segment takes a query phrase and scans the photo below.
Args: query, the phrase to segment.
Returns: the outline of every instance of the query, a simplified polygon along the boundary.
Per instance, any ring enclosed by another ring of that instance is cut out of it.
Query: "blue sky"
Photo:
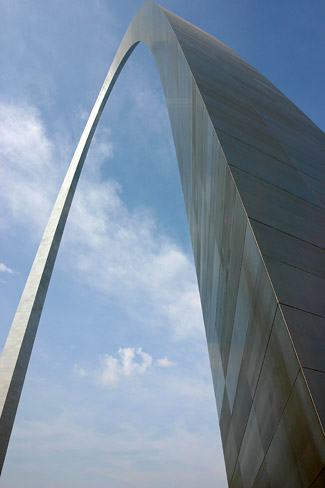
[[[218,423],[187,224],[168,116],[154,63],[147,46],[139,45],[129,60],[112,93],[87,158],[60,249],[39,328],[1,481],[3,487],[139,487],[226,487]],[[136,0],[50,1],[0,0],[0,209],[0,303],[1,317],[0,340],[3,345],[49,213],[84,125],[126,27],[141,2]],[[164,6],[222,40],[255,66],[324,130],[324,85],[325,5],[322,0],[244,1],[176,1],[165,1]]]

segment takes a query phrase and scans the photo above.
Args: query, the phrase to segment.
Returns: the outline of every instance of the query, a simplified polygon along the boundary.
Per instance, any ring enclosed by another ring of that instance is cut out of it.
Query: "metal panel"
[[[310,482],[317,478],[324,465],[325,459],[325,448],[323,436],[317,427],[318,421],[310,397],[306,391],[306,386],[301,370],[296,380],[289,399],[286,405],[276,430],[271,444],[266,455],[266,462],[272,486],[285,486],[289,488],[297,488],[309,486]]]
[[[321,302],[320,297],[325,297],[325,279],[319,277],[295,267],[278,261],[268,257],[264,258],[274,286],[277,291],[277,295],[280,303],[301,309],[324,317],[325,315],[325,300]]]
[[[325,388],[325,372],[306,368],[303,368],[303,371],[308,382],[308,385],[312,395],[315,404],[317,409],[317,412],[319,416],[323,426],[325,429],[325,398],[323,393]]]
[[[279,308],[278,308],[262,366],[254,398],[254,409],[259,429],[264,450],[266,452],[269,447],[285,406],[288,400],[292,388],[300,369],[299,364],[292,346],[290,337],[286,328],[284,319]]]
[[[317,370],[325,372],[325,318],[314,315],[292,307],[282,306],[282,309],[291,335],[301,363],[303,367]]]
[[[275,229],[257,221],[251,220],[253,229],[263,255],[285,263],[320,277],[325,278],[325,250],[311,244],[303,240],[290,235],[285,232]]]

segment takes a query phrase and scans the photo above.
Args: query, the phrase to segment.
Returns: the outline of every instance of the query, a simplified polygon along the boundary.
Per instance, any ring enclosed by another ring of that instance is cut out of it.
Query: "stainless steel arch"
[[[103,108],[122,67],[138,42],[143,41],[149,46],[157,63],[169,113],[181,176],[196,265],[229,484],[234,487],[262,486],[317,487],[324,483],[324,396],[319,394],[324,378],[325,365],[320,342],[324,337],[324,302],[320,293],[324,286],[324,233],[322,229],[324,182],[323,158],[325,149],[324,134],[266,79],[235,53],[216,39],[152,2],[147,2],[138,11],[125,34],[84,130],[59,193],[34,261],[0,360],[0,464],[2,468],[37,328],[64,227],[85,158]]]

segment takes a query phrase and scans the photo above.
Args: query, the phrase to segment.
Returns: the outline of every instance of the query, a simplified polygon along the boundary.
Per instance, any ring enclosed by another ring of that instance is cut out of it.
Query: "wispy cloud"
[[[202,324],[201,310],[193,263],[179,246],[159,230],[153,213],[148,208],[138,207],[129,209],[122,198],[123,189],[115,180],[102,180],[101,167],[104,161],[113,157],[114,149],[108,128],[102,127],[96,134],[75,199],[67,226],[64,244],[65,267],[81,281],[114,298],[117,303],[127,303],[129,311],[136,310],[144,324],[167,327],[175,339],[196,335]],[[7,227],[14,221],[31,229],[34,238],[38,236],[44,227],[65,169],[53,143],[48,136],[40,115],[35,107],[10,105],[2,103],[0,107],[0,144],[1,164],[0,171],[1,191],[0,201],[5,209],[2,226]]]
[[[76,364],[74,364],[73,371],[74,375],[81,377],[86,377],[88,375],[87,371],[83,368],[80,367]]]
[[[87,459],[87,471],[100,482],[99,486],[109,485],[133,488],[141,486],[153,486],[159,478],[159,486],[168,486],[177,478],[179,486],[196,487],[203,482],[205,487],[223,486],[221,473],[222,463],[216,461],[217,455],[221,456],[221,445],[215,441],[215,433],[207,430],[196,432],[180,420],[172,423],[166,431],[160,431],[152,426],[151,422],[147,425],[134,425],[126,416],[122,425],[113,425],[109,435],[98,428],[94,428],[79,412],[65,408],[50,423],[41,418],[33,421],[28,420],[16,427],[15,435],[18,453],[38,472],[44,470],[49,472],[54,471],[57,452],[69,460],[69,469],[80,469],[76,460]],[[107,423],[112,416],[112,422],[117,422],[113,411],[108,416],[105,410],[100,412]],[[81,477],[78,486],[89,486],[88,477],[85,482]],[[64,487],[70,486],[66,476],[61,483]],[[27,480],[28,487],[33,485]]]
[[[3,263],[0,263],[0,272],[2,272],[10,274],[19,274],[18,272],[10,268]]]
[[[0,199],[2,206],[6,211],[2,213],[2,218],[0,225],[7,227],[14,221],[19,224],[29,226],[33,234],[37,228],[38,234],[43,227],[50,210],[51,204],[54,198],[60,172],[55,160],[53,144],[47,136],[40,114],[36,108],[26,104],[19,105],[0,103],[0,169],[1,191]]]
[[[175,362],[170,361],[167,357],[163,357],[165,358],[158,359],[155,363],[156,365],[160,367],[167,368],[173,367],[177,365],[177,363]]]

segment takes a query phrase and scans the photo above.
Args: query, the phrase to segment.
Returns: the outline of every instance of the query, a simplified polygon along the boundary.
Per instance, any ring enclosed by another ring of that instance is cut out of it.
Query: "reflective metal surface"
[[[127,58],[138,42],[143,41],[149,46],[156,61],[167,103],[180,171],[196,266],[229,485],[233,487],[324,487],[325,446],[323,424],[324,420],[325,357],[324,350],[324,213],[323,209],[325,136],[317,127],[265,78],[229,48],[208,34],[153,3],[148,1],[139,10],[126,32],[89,119],[56,202],[20,302],[0,363],[0,465],[3,463],[34,339],[60,240],[85,157],[99,118],[114,83]]]

